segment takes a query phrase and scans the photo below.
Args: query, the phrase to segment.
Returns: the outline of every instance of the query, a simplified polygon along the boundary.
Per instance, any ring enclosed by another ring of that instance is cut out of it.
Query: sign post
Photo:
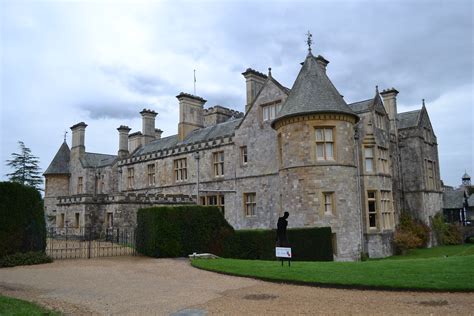
[[[276,257],[279,258],[280,258],[282,266],[283,266],[283,261],[286,260],[288,261],[288,265],[289,267],[291,266],[292,250],[290,247],[276,247],[275,249]]]

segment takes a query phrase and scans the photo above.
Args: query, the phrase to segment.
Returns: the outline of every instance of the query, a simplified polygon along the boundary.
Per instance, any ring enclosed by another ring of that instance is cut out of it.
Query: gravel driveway
[[[474,293],[431,293],[368,291],[331,289],[270,283],[249,279],[221,275],[192,268],[186,259],[156,259],[141,257],[116,257],[85,260],[58,260],[51,264],[0,269],[0,294],[26,299],[71,314],[141,314],[166,315],[174,313],[178,315],[249,314],[257,315],[268,314],[372,314],[376,313],[395,314],[472,314],[474,310]]]

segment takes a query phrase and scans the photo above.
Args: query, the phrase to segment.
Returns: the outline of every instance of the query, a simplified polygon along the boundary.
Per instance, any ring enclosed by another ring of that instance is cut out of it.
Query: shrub
[[[210,252],[220,256],[224,249],[224,244],[227,238],[233,234],[233,229],[227,222],[218,208],[214,207],[196,206],[191,206],[157,207],[144,209],[140,209],[137,214],[137,231],[136,240],[138,252],[148,256],[157,257],[177,257],[186,256],[194,252]]]
[[[200,253],[209,252],[219,256],[232,258],[274,260],[275,252],[276,230],[244,230],[234,231],[217,207],[193,206],[159,207],[140,209],[137,214],[136,248],[139,253],[153,257],[175,257],[186,256],[195,252]],[[291,229],[287,232],[292,248],[294,260],[314,260],[329,261],[333,260],[331,236],[331,228],[313,228]]]
[[[12,267],[20,265],[32,265],[46,263],[52,263],[52,258],[47,255],[43,252],[27,252],[25,253],[18,253],[7,255],[0,259],[0,267]]]
[[[38,251],[44,252],[46,245],[46,231],[42,199],[39,192],[35,189],[18,183],[8,182],[0,182],[0,258],[12,254],[20,252]]]
[[[332,235],[329,227],[321,228],[310,228],[288,229],[287,235],[291,245],[293,257],[292,260],[309,261],[333,261],[333,256],[332,243],[331,239]],[[227,240],[226,247],[223,256],[231,258],[248,259],[275,260],[275,252],[276,230],[238,230],[233,237]]]
[[[433,230],[436,236],[437,240],[440,245],[451,245],[462,244],[463,240],[463,235],[461,230],[459,226],[455,224],[446,223],[441,213],[439,213],[434,216],[433,221]]]
[[[409,249],[418,248],[422,248],[426,247],[429,239],[430,228],[425,224],[419,220],[412,218],[408,213],[402,213],[400,220],[400,224],[398,225],[394,235],[394,240],[393,240],[396,252],[399,253],[405,253]]]

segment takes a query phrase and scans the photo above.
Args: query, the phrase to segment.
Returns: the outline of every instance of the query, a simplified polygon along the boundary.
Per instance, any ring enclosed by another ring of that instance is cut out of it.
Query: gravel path
[[[221,275],[192,268],[186,259],[155,259],[140,257],[117,257],[86,260],[58,260],[51,264],[0,269],[0,294],[26,299],[71,314],[141,314],[165,315],[176,313],[180,315],[191,314],[246,314],[254,315],[271,314],[372,314],[455,314],[474,315],[474,293],[437,293],[369,291],[330,289],[269,283],[250,279]]]

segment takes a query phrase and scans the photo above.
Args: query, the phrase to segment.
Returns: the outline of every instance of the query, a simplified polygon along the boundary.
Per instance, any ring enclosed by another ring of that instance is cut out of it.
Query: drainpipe
[[[362,252],[364,249],[363,242],[364,244],[364,233],[362,208],[361,189],[361,182],[360,177],[361,179],[360,167],[359,146],[359,136],[358,127],[360,123],[360,120],[355,126],[354,134],[355,154],[356,161],[357,177],[357,190],[359,206],[360,222],[360,231],[361,243],[360,248]]]

